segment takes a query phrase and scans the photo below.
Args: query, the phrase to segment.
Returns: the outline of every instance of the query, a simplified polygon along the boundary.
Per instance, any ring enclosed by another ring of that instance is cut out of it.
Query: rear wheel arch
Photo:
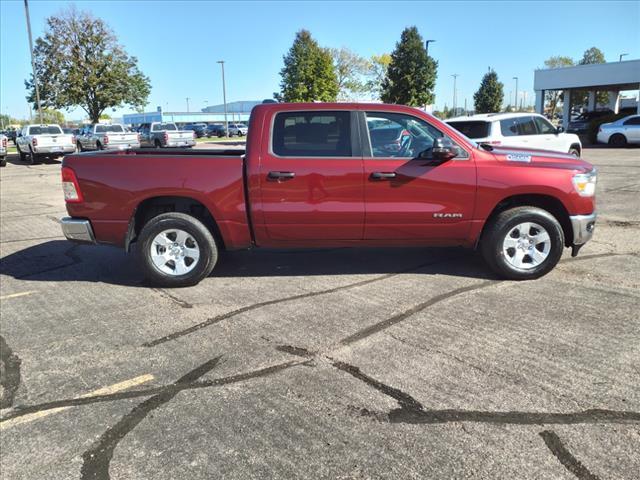
[[[569,149],[569,153],[570,153],[574,150],[576,150],[578,153],[578,157],[580,157],[582,152],[582,150],[581,145],[577,143],[572,143]]]
[[[145,224],[155,217],[164,213],[175,212],[187,214],[197,219],[205,225],[211,233],[221,249],[225,249],[224,240],[217,222],[212,212],[200,201],[188,196],[157,196],[147,198],[140,202],[135,208],[130,220],[125,241],[125,249],[129,251],[130,245],[136,241]]]
[[[565,246],[567,247],[571,246],[573,235],[573,229],[568,211],[565,206],[558,198],[551,195],[541,194],[522,194],[510,196],[497,203],[485,221],[477,243],[481,242],[483,235],[487,228],[500,213],[511,208],[526,206],[536,207],[547,211],[554,216],[561,226],[564,234]]]

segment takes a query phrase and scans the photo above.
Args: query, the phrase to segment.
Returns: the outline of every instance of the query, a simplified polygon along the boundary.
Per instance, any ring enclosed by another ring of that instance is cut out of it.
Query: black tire
[[[564,245],[564,234],[561,226],[557,219],[547,211],[536,207],[525,206],[508,209],[495,216],[485,228],[482,237],[480,247],[482,255],[485,261],[493,271],[503,278],[514,280],[526,280],[538,278],[546,274],[553,269],[562,256]],[[503,250],[503,241],[517,225],[525,222],[532,222],[544,228],[549,235],[550,248],[546,258],[539,265],[527,269],[517,268],[509,263]]]
[[[28,161],[30,165],[34,165],[39,161],[39,157],[33,152],[31,148],[30,148],[28,156]]]
[[[0,158],[0,167],[5,167],[7,165],[7,161],[6,158],[2,158],[1,160]]]
[[[103,148],[102,144],[98,141],[96,143],[96,150],[100,151],[104,149]]]
[[[580,150],[577,148],[573,147],[571,148],[570,148],[568,153],[571,155],[575,156],[576,158],[580,158]]]
[[[154,147],[157,148],[162,148],[162,145],[160,141],[156,139],[154,142]]]
[[[143,269],[145,276],[152,284],[164,287],[182,287],[195,285],[210,274],[218,259],[218,249],[215,241],[211,233],[204,224],[194,217],[181,213],[172,212],[159,215],[148,221],[144,226],[140,234],[138,244]],[[200,256],[195,267],[187,273],[182,275],[173,275],[163,272],[155,266],[151,257],[151,249],[154,238],[163,231],[171,229],[177,229],[185,231],[195,239],[200,251]]]
[[[80,141],[78,141],[76,145],[77,151],[77,152],[82,153],[84,150]]]
[[[627,138],[622,134],[616,133],[611,136],[608,143],[612,146],[617,147],[622,147],[626,146],[627,142]]]

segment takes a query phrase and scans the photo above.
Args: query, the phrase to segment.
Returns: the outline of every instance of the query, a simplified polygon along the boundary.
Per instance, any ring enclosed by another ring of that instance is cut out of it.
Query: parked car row
[[[635,114],[625,117],[612,122],[600,125],[597,135],[597,139],[598,143],[605,143],[617,147],[622,147],[628,144],[640,144],[640,115]]]
[[[192,130],[195,134],[196,138],[211,137],[215,136],[220,137],[226,136],[227,130],[224,124],[217,123],[213,124],[199,123],[191,123],[193,124],[188,124],[183,127],[186,130]],[[228,123],[228,133],[229,137],[237,136],[239,137],[247,135],[248,131],[247,125],[240,123]]]

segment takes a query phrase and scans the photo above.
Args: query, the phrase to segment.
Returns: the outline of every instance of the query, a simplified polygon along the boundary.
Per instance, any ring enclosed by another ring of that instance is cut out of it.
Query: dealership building
[[[561,68],[536,70],[534,74],[534,88],[536,95],[536,112],[544,114],[545,96],[546,91],[563,90],[564,96],[562,123],[565,129],[568,125],[572,109],[570,91],[575,90],[588,91],[588,101],[587,110],[592,111],[596,109],[596,93],[601,92],[608,92],[608,104],[603,107],[618,113],[620,105],[621,92],[630,91],[636,91],[636,100],[640,86],[640,60],[630,60],[610,63],[580,65]],[[636,102],[639,115],[640,113],[640,102]]]
[[[163,111],[159,105],[155,111],[151,112],[127,114],[123,115],[122,122],[127,125],[138,125],[143,123],[158,122],[173,122],[178,124],[201,123],[220,123],[225,121],[225,105],[216,105],[207,107],[198,112],[177,112]],[[252,108],[256,105],[262,103],[262,101],[239,101],[228,103],[226,107],[227,112],[226,117],[227,122],[247,122]]]

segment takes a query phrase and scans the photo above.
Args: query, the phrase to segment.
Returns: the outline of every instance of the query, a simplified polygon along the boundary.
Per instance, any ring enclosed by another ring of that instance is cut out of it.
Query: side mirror
[[[558,126],[556,130],[556,134],[559,134],[564,132],[564,130],[563,126]]]
[[[431,158],[437,161],[442,162],[447,161],[455,157],[459,154],[458,149],[448,137],[435,138],[433,146],[431,150]]]

